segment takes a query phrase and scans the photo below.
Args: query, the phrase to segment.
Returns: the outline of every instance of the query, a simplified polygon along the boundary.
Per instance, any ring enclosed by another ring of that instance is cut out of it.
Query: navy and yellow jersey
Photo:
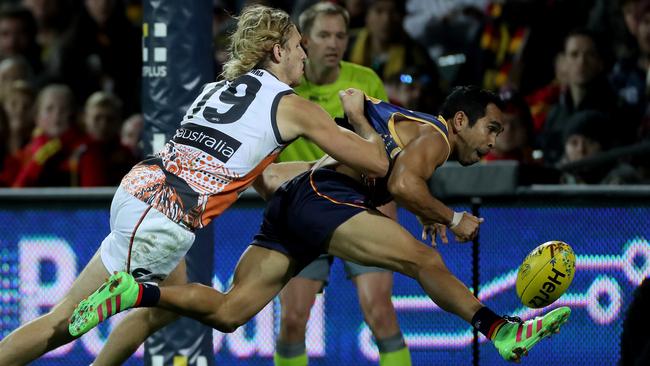
[[[424,113],[409,110],[374,98],[366,96],[365,107],[365,114],[370,124],[383,139],[390,166],[386,177],[378,179],[365,179],[366,183],[369,187],[371,192],[371,204],[376,207],[385,204],[392,200],[387,188],[387,182],[392,170],[394,162],[396,158],[405,146],[400,139],[396,131],[395,125],[398,121],[419,123],[430,126],[439,132],[445,140],[449,149],[445,160],[449,158],[450,148],[448,137],[449,133],[447,123],[443,117],[437,117]]]
[[[383,139],[388,157],[391,164],[404,147],[395,129],[395,123],[399,121],[411,121],[431,126],[439,132],[443,136],[449,147],[447,122],[441,116],[437,117],[424,113],[410,110],[370,97],[366,96],[365,107],[365,114],[370,124]]]

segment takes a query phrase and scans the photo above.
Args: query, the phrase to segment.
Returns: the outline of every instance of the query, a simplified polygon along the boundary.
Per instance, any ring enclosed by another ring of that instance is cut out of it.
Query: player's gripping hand
[[[364,105],[365,97],[364,93],[360,90],[352,88],[347,88],[349,89],[339,91],[339,96],[345,113],[348,117],[349,122],[355,127],[359,121],[364,115]]]
[[[452,225],[448,228],[454,233],[457,241],[462,242],[470,241],[475,238],[478,233],[480,224],[484,222],[484,219],[475,216],[467,212],[463,212],[462,217],[460,221],[457,225]]]

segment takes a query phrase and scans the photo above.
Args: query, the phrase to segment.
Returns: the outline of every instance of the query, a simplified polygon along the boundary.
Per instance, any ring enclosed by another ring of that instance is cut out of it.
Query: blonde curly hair
[[[269,60],[274,44],[284,46],[294,25],[287,13],[282,10],[260,5],[245,7],[237,19],[237,28],[230,37],[230,43],[228,47],[228,61],[224,64],[221,76],[227,80],[232,80],[248,72],[254,68],[263,66]]]

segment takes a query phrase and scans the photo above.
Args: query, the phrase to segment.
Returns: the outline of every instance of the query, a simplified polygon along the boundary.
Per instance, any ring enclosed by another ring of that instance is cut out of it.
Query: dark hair
[[[564,39],[564,42],[562,46],[562,52],[566,52],[567,41],[571,38],[580,36],[588,38],[593,42],[595,50],[600,58],[604,61],[607,54],[603,45],[601,38],[598,34],[591,30],[586,28],[577,28],[568,32]]]
[[[599,111],[593,110],[585,110],[574,113],[566,122],[563,132],[563,141],[565,144],[571,135],[581,135],[601,144],[603,150],[607,149],[611,140],[611,134],[610,121],[608,116]]]
[[[0,7],[0,20],[10,19],[17,20],[21,22],[25,28],[25,31],[28,35],[30,39],[35,38],[37,31],[37,26],[36,21],[33,16],[30,10],[20,5],[12,4],[5,4]]]
[[[390,2],[395,6],[395,10],[400,16],[404,16],[406,13],[406,4],[405,6],[406,1],[400,0],[365,0],[366,10],[366,11],[378,3],[382,1],[386,2]]]
[[[452,119],[457,112],[461,111],[465,113],[469,120],[469,127],[473,126],[477,120],[485,116],[486,110],[488,104],[495,104],[498,108],[503,110],[503,103],[499,97],[494,92],[480,88],[476,86],[459,86],[454,88],[444,101],[439,114],[448,121]]]

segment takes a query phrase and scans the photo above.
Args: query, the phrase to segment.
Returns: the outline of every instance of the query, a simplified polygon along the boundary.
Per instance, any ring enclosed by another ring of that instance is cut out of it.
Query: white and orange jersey
[[[276,116],[278,104],[281,97],[293,91],[290,87],[265,70],[255,69],[231,81],[223,81],[207,84],[201,93],[188,109],[179,128],[172,139],[153,157],[138,164],[126,175],[121,184],[128,192],[162,212],[171,219],[192,229],[203,227],[232,204],[241,192],[250,185],[275,158],[286,144],[281,138],[277,127]]]

